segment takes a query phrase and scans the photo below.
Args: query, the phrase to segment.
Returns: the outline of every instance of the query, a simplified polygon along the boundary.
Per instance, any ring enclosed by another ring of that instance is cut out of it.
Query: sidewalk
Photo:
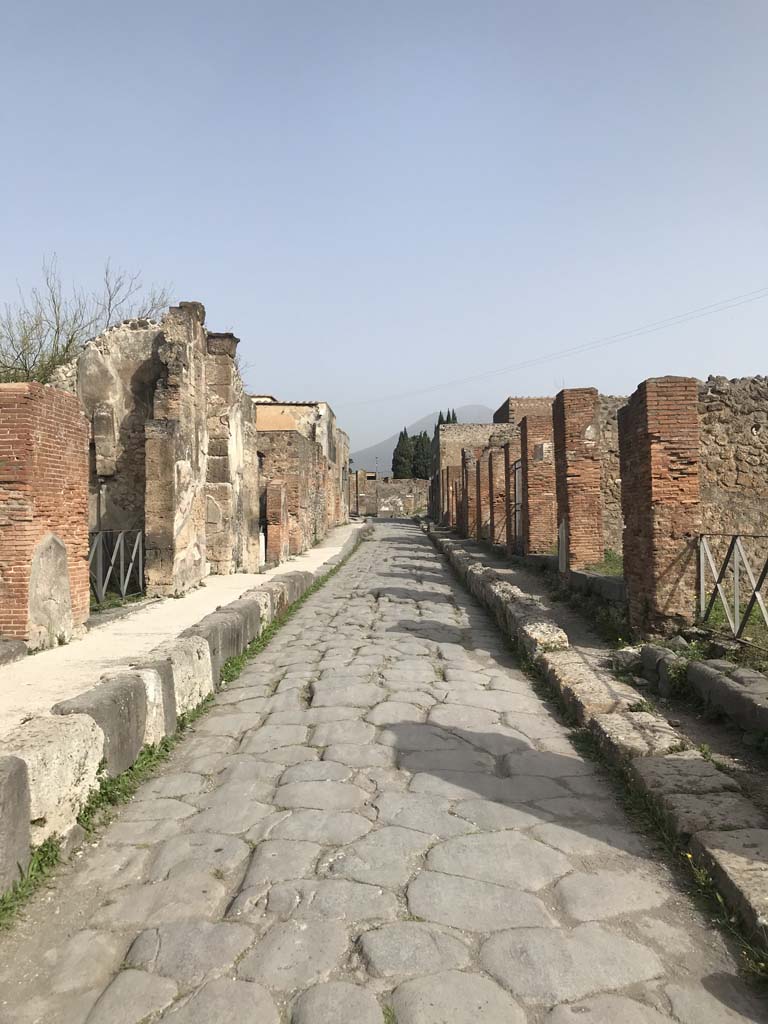
[[[91,629],[84,638],[65,646],[47,650],[0,668],[0,737],[4,736],[30,714],[47,712],[54,703],[76,696],[94,686],[105,671],[149,653],[165,641],[169,641],[216,609],[236,600],[248,591],[282,575],[299,571],[315,571],[340,552],[347,540],[364,525],[361,521],[336,528],[317,546],[269,571],[259,574],[237,574],[207,577],[204,585],[180,599],[164,598],[142,606],[134,612]]]

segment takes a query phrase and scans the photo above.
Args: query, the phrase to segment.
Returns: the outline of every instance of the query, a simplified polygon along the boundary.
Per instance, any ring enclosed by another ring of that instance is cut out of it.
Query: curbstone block
[[[225,662],[231,657],[241,654],[247,645],[245,621],[242,613],[228,611],[228,605],[206,616],[181,634],[181,638],[191,638],[198,637],[207,641],[210,653],[212,677],[215,691],[220,688],[221,670]]]
[[[678,794],[699,795],[729,792],[739,792],[739,786],[731,777],[720,771],[696,751],[689,750],[661,756],[652,756],[635,759],[630,766],[630,773],[635,782],[653,796],[659,798]]]
[[[104,755],[105,739],[103,731],[93,718],[85,714],[69,714],[64,716],[52,715],[34,716],[7,735],[0,744],[2,754],[12,754],[24,761],[27,767],[30,795],[31,838],[35,846],[55,833],[64,838],[73,828],[78,813],[97,783],[99,767]]]
[[[747,927],[764,946],[768,944],[768,830],[760,827],[726,831],[704,831],[696,833],[691,839],[691,850],[696,860],[708,869],[717,887],[723,894],[729,906],[735,909]]]
[[[138,673],[128,671],[114,674],[91,689],[75,697],[55,704],[51,710],[54,715],[89,715],[104,733],[104,756],[108,774],[114,777],[126,770],[134,763],[144,743],[148,708],[144,682]]]
[[[0,894],[9,889],[24,874],[30,858],[30,793],[27,767],[24,761],[14,756],[1,756],[0,761]]]
[[[739,793],[724,792],[701,795],[687,794],[672,794],[663,797],[660,801],[662,808],[680,837],[687,842],[697,831],[725,831],[756,828],[761,829],[767,825],[765,817],[753,804]]]
[[[701,698],[722,711],[745,731],[754,732],[768,732],[768,681],[758,673],[753,674],[748,670],[735,669],[732,663],[718,660],[689,663],[687,674],[687,679],[690,686]]]
[[[28,655],[28,646],[26,641],[4,637],[0,637],[0,666],[8,664],[24,658]]]
[[[173,700],[165,704],[165,722],[166,734],[170,735],[176,730],[179,716],[197,707],[207,695],[214,691],[211,657],[208,642],[198,635],[175,640],[168,646],[150,653],[150,661],[138,664],[137,668],[153,668],[160,673],[164,683],[164,694],[168,694],[167,685]]]
[[[624,714],[618,713],[596,715],[589,723],[589,727],[606,753],[616,762],[623,762],[639,757],[671,753],[680,747],[681,740],[680,735],[664,720],[648,712],[632,712]]]

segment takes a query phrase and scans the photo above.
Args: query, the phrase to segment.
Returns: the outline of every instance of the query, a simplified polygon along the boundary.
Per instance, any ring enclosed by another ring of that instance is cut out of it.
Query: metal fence
[[[768,628],[768,612],[762,591],[768,577],[768,535],[728,534],[701,534],[699,540],[699,608],[701,623],[709,621],[718,603],[723,610],[732,634],[740,639],[756,608],[760,613],[764,622]],[[721,548],[727,541],[727,548],[723,557]],[[751,557],[747,550],[747,540],[752,549]]]
[[[89,573],[91,590],[99,604],[103,604],[109,592],[124,598],[129,595],[144,593],[144,540],[142,531],[129,530],[127,531],[99,531],[90,534],[89,559]]]

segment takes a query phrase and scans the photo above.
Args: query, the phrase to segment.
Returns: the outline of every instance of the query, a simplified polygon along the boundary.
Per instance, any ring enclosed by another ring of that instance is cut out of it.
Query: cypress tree
[[[395,479],[401,479],[413,477],[413,460],[414,448],[412,439],[408,435],[406,428],[401,433],[397,444],[393,452],[392,467],[392,474]]]
[[[444,424],[445,423],[445,419],[441,410],[438,417],[437,424],[439,426]]]
[[[422,432],[415,439],[414,444],[413,467],[413,477],[420,479],[428,479],[430,474],[431,456],[431,447],[428,436],[426,432]]]

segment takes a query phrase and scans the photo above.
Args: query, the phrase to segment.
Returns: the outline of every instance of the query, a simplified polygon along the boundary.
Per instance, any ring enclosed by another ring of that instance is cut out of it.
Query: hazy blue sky
[[[43,254],[56,252],[66,276],[87,283],[108,257],[207,305],[209,327],[239,334],[252,388],[292,399],[329,399],[357,449],[436,408],[481,402],[495,407],[506,394],[549,394],[564,386],[596,385],[605,392],[625,393],[651,374],[768,373],[768,299],[600,351],[421,395],[376,401],[621,331],[768,284],[768,3],[764,0],[418,0],[253,1],[3,2],[0,32],[0,301],[36,279]]]

